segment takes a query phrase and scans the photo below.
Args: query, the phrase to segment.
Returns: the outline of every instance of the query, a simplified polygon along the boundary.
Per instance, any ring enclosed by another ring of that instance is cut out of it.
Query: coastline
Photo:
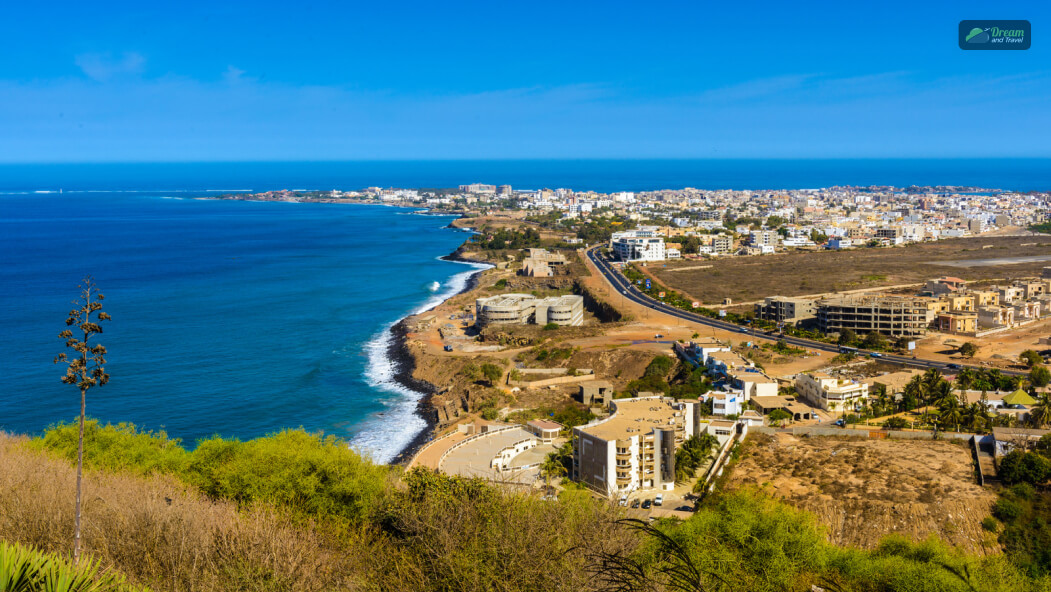
[[[416,359],[409,348],[407,320],[422,311],[418,311],[405,316],[394,324],[390,329],[392,336],[388,347],[387,356],[394,366],[392,380],[402,387],[422,394],[415,407],[415,414],[424,421],[425,427],[410,440],[408,444],[387,462],[391,465],[405,464],[424,445],[432,439],[437,423],[431,410],[430,403],[433,396],[441,390],[437,385],[414,378]],[[480,275],[489,268],[482,268],[476,270],[467,277],[462,288],[444,299],[431,308],[439,306],[450,299],[473,290],[478,286]],[[454,251],[438,258],[445,261],[478,264],[483,263],[463,256],[463,244]]]

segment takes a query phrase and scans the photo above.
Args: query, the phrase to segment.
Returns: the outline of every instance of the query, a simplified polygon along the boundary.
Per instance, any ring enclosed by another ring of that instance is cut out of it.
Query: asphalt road
[[[837,345],[791,336],[785,336],[757,331],[729,322],[689,312],[653,299],[637,289],[635,285],[614,269],[606,259],[598,254],[598,247],[587,250],[587,256],[605,277],[625,298],[659,312],[678,318],[732,332],[737,332],[755,338],[774,340],[782,340],[790,345],[816,350],[839,353],[840,349]],[[885,353],[879,353],[876,359],[919,368],[935,368],[943,372],[952,372],[960,367],[969,367],[973,369],[984,369],[978,366],[968,366],[950,363],[937,360],[922,359]],[[1000,370],[1004,375],[1022,375],[1026,373],[1012,370]],[[867,356],[874,352],[858,349],[858,355]]]

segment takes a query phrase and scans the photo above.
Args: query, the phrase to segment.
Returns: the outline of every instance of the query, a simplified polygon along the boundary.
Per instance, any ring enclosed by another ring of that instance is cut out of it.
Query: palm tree
[[[1045,393],[1039,395],[1037,404],[1030,409],[1029,414],[1029,420],[1039,429],[1050,423],[1051,423],[1051,395]]]
[[[957,432],[963,420],[963,410],[956,395],[950,392],[946,397],[939,401],[939,420],[944,429],[947,426],[955,426]]]
[[[540,471],[544,478],[546,487],[550,487],[551,479],[561,477],[566,475],[567,471],[566,467],[558,451],[548,454],[540,466]]]

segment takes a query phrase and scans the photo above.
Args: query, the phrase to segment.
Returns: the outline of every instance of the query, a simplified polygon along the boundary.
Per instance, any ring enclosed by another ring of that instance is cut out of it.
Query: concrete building
[[[935,330],[943,332],[958,334],[972,334],[978,331],[978,314],[973,312],[941,312],[936,315],[933,326]]]
[[[546,298],[535,302],[535,322],[539,325],[545,325],[552,323],[563,326],[578,326],[583,324],[583,297],[576,295],[566,295],[562,296]]]
[[[983,329],[1011,326],[1014,324],[1015,320],[1014,316],[1015,312],[1013,308],[1001,306],[985,306],[978,309],[978,320],[979,326]]]
[[[611,382],[595,380],[586,382],[580,385],[579,396],[581,403],[587,406],[596,406],[605,407],[613,400],[614,390]]]
[[[798,394],[812,405],[826,410],[837,411],[849,411],[860,405],[868,398],[868,384],[842,379],[837,379],[823,373],[802,373],[796,376],[795,387]]]
[[[778,244],[780,237],[776,231],[770,230],[754,230],[750,232],[749,239],[749,244],[753,246],[762,247],[767,246],[775,249]]]
[[[496,324],[527,324],[534,318],[537,300],[534,296],[527,294],[505,294],[476,299],[476,325],[480,327]]]
[[[849,329],[860,335],[877,332],[894,337],[919,337],[925,334],[929,323],[927,303],[921,299],[884,296],[858,296],[833,299],[818,302],[817,321],[819,330],[826,333],[838,332]]]
[[[612,248],[615,255],[620,261],[665,261],[665,246],[663,238],[637,237],[626,236],[613,239]]]
[[[551,442],[558,437],[564,426],[557,422],[549,420],[538,419],[528,421],[525,426],[526,431],[533,434],[543,442],[547,443]]]
[[[817,310],[816,302],[810,299],[779,296],[766,297],[763,303],[754,305],[755,316],[760,319],[780,323],[796,323],[815,318]]]
[[[523,275],[531,277],[550,277],[554,275],[556,268],[560,268],[565,266],[569,263],[567,259],[562,253],[551,253],[544,249],[536,248],[530,248],[528,256],[523,261],[521,270]]]
[[[579,482],[608,497],[642,490],[670,491],[675,485],[675,450],[686,438],[703,432],[707,426],[700,422],[700,404],[695,401],[678,401],[658,396],[642,396],[637,398],[612,400],[613,413],[607,418],[574,428],[574,476]]]
[[[726,235],[717,235],[712,238],[711,249],[713,254],[730,254],[733,250],[733,237]]]

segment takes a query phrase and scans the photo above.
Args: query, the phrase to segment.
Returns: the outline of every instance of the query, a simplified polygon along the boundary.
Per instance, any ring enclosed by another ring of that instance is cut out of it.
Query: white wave
[[[436,281],[432,281],[428,286],[428,290],[433,293],[438,291],[440,287],[440,283]]]
[[[387,463],[408,446],[417,435],[427,427],[427,423],[416,414],[418,404],[425,394],[402,386],[394,379],[399,366],[389,355],[394,336],[391,329],[396,323],[392,323],[386,326],[365,345],[367,360],[365,372],[365,382],[371,387],[389,396],[381,401],[385,408],[381,415],[377,414],[363,422],[350,442],[351,447],[370,457],[374,462]],[[454,275],[445,284],[445,290],[431,298],[411,314],[419,314],[435,307],[445,300],[463,290],[472,275],[490,267],[491,265],[456,261],[472,268]]]

